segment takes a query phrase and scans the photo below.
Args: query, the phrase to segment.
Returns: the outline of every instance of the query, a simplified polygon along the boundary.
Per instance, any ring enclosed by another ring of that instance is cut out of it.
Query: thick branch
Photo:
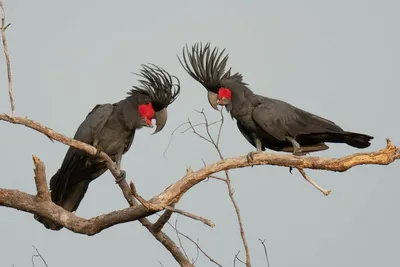
[[[45,166],[43,162],[37,157],[33,154],[33,159],[35,167],[34,171],[35,175],[35,182],[37,190],[37,194],[36,196],[38,201],[49,201],[52,199],[51,198],[46,180]]]
[[[167,209],[153,225],[153,229],[155,232],[159,232],[170,219],[173,213],[172,211],[168,210]],[[174,206],[176,205],[171,205]]]
[[[52,140],[55,140],[66,145],[80,149],[86,152],[91,155],[97,155],[97,150],[95,147],[71,138],[65,136],[56,132],[52,129],[39,123],[34,121],[27,118],[17,117],[12,117],[5,114],[0,114],[0,120],[6,121],[14,124],[23,125],[45,135]],[[103,159],[104,159],[111,173],[115,176],[120,176],[120,170],[109,156],[106,153],[102,152],[98,155]]]
[[[340,158],[299,157],[285,154],[260,153],[255,155],[252,162],[248,163],[246,156],[236,157],[218,161],[203,168],[195,172],[188,174],[167,189],[161,194],[150,200],[154,204],[158,202],[160,206],[169,204],[169,201],[174,202],[179,200],[189,189],[209,176],[220,171],[259,165],[269,165],[307,169],[314,169],[330,171],[343,172],[348,170],[353,167],[360,165],[388,165],[400,158],[399,150],[387,138],[387,146],[379,151],[367,153],[358,153]]]
[[[305,157],[300,157],[284,154],[261,153],[254,156],[254,159],[250,164],[245,156],[225,159],[206,166],[197,171],[188,173],[181,179],[174,184],[170,186],[161,194],[154,197],[149,201],[155,209],[151,210],[146,209],[143,205],[138,205],[122,210],[113,212],[87,220],[82,219],[66,211],[54,204],[46,202],[40,203],[35,202],[34,197],[25,193],[15,190],[0,189],[0,205],[14,208],[47,217],[75,232],[85,234],[92,235],[116,224],[140,219],[162,210],[173,203],[177,203],[182,196],[191,188],[211,175],[218,172],[231,169],[246,167],[252,165],[273,165],[305,169],[314,169],[343,172],[355,166],[368,164],[387,165],[400,158],[399,150],[387,139],[387,147],[376,152],[366,153],[359,153],[337,159],[331,158]],[[6,115],[0,115],[0,120],[10,121],[16,124],[26,124],[30,127],[52,137],[56,140],[85,150],[95,154],[97,149],[86,144],[63,136],[46,127],[27,119],[15,117],[10,117]],[[130,195],[124,189],[124,194]]]

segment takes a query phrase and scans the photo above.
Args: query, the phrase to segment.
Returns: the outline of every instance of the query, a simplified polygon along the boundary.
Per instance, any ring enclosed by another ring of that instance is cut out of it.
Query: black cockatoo
[[[96,105],[79,127],[73,139],[87,143],[106,153],[120,166],[122,157],[130,148],[134,139],[135,131],[143,127],[153,127],[152,120],[156,120],[156,128],[153,134],[160,132],[166,124],[167,118],[167,107],[176,100],[180,92],[180,82],[176,76],[172,76],[163,69],[153,64],[143,65],[139,75],[142,79],[139,86],[134,86],[125,99],[113,104],[102,104]],[[68,211],[72,212],[76,211],[87,190],[90,183],[108,170],[104,160],[97,156],[90,155],[85,152],[71,146],[67,152],[60,168],[50,180],[51,197],[53,202]],[[39,216],[34,217],[48,228],[59,231],[62,227],[50,220]],[[123,170],[121,180],[126,176]]]
[[[368,135],[345,131],[333,122],[303,110],[283,101],[255,94],[244,81],[240,73],[231,74],[231,69],[225,71],[228,55],[224,55],[225,48],[220,53],[217,47],[210,49],[210,42],[204,46],[198,43],[190,49],[186,46],[183,50],[183,61],[178,57],[181,64],[189,75],[204,86],[208,92],[208,99],[212,107],[218,110],[217,105],[225,106],[227,110],[236,121],[240,131],[250,144],[256,147],[257,151],[248,153],[248,159],[252,160],[254,153],[263,152],[266,148],[277,151],[289,152],[295,155],[303,155],[307,153],[325,150],[329,148],[325,143],[344,143],[357,148],[365,148],[370,146],[370,140],[374,138]]]

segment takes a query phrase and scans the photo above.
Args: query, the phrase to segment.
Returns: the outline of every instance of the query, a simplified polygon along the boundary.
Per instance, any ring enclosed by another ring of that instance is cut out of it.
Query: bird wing
[[[78,128],[74,136],[74,140],[75,139],[88,144],[92,144],[108,120],[114,109],[114,105],[110,104],[106,104],[100,105],[101,104],[95,106]],[[52,191],[55,190],[54,195],[55,199],[52,200],[55,202],[57,202],[62,199],[66,187],[69,181],[71,174],[76,166],[78,161],[82,160],[86,156],[86,152],[79,149],[73,147],[69,147],[62,164],[60,169],[58,175],[52,176],[55,178],[50,180],[50,188]]]
[[[133,142],[135,134],[135,130],[133,130],[131,135],[130,136],[126,141],[126,143],[125,147],[123,151],[123,154],[125,154],[130,148]]]
[[[283,101],[258,96],[260,103],[253,108],[252,117],[253,119],[260,128],[279,140],[284,141],[288,135],[294,137],[304,134],[308,134],[330,132],[344,132],[341,128],[333,122],[293,106]]]
[[[241,133],[245,138],[251,145],[256,146],[254,139],[251,137],[251,133],[248,132],[238,120],[237,121],[237,126],[239,130]]]

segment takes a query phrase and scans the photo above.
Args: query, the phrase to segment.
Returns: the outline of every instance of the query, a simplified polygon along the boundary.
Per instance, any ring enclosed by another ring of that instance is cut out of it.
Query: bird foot
[[[294,167],[289,167],[289,170],[290,174],[294,174],[292,172],[293,168]]]
[[[122,181],[126,179],[126,172],[124,170],[120,170],[120,174],[116,179],[115,183],[118,184]]]
[[[101,152],[103,152],[103,150],[99,145],[95,145],[93,146],[97,149],[96,154],[96,156],[100,156]]]
[[[295,147],[293,151],[293,155],[296,156],[303,156],[307,154],[307,153],[302,152],[302,149],[300,148]]]
[[[254,160],[254,155],[261,153],[261,151],[251,151],[253,152],[249,152],[246,156],[248,162],[250,165],[250,162]]]

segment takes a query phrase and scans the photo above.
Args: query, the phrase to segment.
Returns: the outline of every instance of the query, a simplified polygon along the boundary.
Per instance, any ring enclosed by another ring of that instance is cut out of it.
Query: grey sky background
[[[122,160],[129,180],[134,180],[140,194],[147,199],[184,176],[187,165],[195,169],[202,167],[202,158],[209,164],[218,158],[213,148],[189,132],[175,135],[165,158],[163,153],[170,139],[171,132],[189,117],[196,123],[202,119],[194,110],[204,108],[210,120],[218,119],[218,114],[209,106],[204,88],[187,75],[176,58],[185,44],[210,41],[221,48],[226,47],[230,57],[228,64],[241,73],[256,93],[281,99],[334,121],[347,130],[366,133],[376,137],[367,152],[385,147],[385,138],[390,137],[395,144],[400,145],[400,129],[398,115],[400,56],[399,1],[349,1],[266,1],[42,1],[5,1],[7,21],[12,24],[7,31],[13,74],[17,115],[29,117],[71,137],[89,111],[98,103],[116,102],[124,98],[137,78],[129,72],[138,72],[140,64],[151,62],[161,66],[181,79],[182,94],[169,109],[169,119],[162,133],[151,136],[152,130],[144,129],[137,132],[132,148]],[[264,166],[231,171],[232,181],[243,218],[254,266],[266,266],[263,250],[257,238],[266,239],[271,267],[292,266],[399,266],[400,217],[398,213],[399,163],[388,166],[359,166],[345,173],[314,171],[307,172],[322,186],[333,191],[327,198],[309,184],[295,170],[291,176],[286,168]],[[167,266],[178,266],[170,254],[137,222],[118,225],[92,237],[74,234],[64,229],[58,232],[49,231],[33,219],[33,215],[4,208],[0,211],[0,266],[31,266],[32,244],[39,249],[51,267],[82,266],[160,266],[157,259]],[[211,229],[196,221],[180,217],[179,226],[181,231],[200,241],[202,248],[225,266],[232,266],[233,257],[240,250],[241,258],[245,258],[235,214],[224,184],[218,181],[209,181],[193,188],[181,200],[178,207],[211,219],[217,226]],[[46,163],[48,180],[59,167],[67,149],[65,145],[50,143],[46,137],[26,128],[1,122],[0,159],[2,171],[0,186],[35,193],[31,155],[36,154]],[[76,214],[87,218],[126,207],[126,202],[108,171],[91,185]],[[236,123],[226,116],[221,146],[226,157],[244,155],[253,149],[237,130]],[[0,67],[0,112],[9,112],[6,69],[2,55]],[[360,151],[351,147],[331,144],[331,149],[314,155],[337,157]],[[192,245],[184,241],[188,253],[195,258],[196,252]],[[197,266],[213,266],[207,259],[200,257]],[[176,239],[174,232],[167,227],[166,232]]]

